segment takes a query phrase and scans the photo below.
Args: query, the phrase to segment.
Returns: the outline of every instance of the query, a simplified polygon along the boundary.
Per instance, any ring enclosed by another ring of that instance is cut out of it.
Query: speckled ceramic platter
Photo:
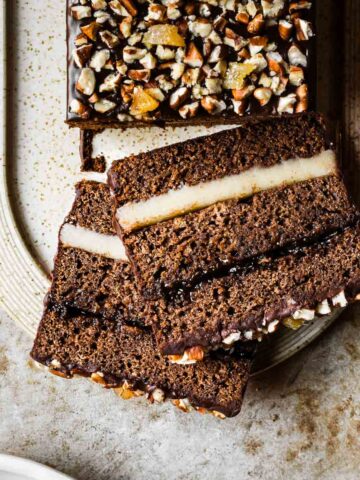
[[[56,247],[58,229],[73,200],[75,182],[85,175],[79,174],[79,133],[75,130],[69,130],[64,123],[66,78],[65,63],[65,2],[44,2],[39,10],[38,0],[29,0],[24,8],[20,8],[25,2],[14,0],[6,3],[1,0],[1,11],[4,36],[1,52],[7,52],[7,59],[3,59],[1,75],[2,89],[7,94],[2,96],[1,115],[2,127],[1,131],[3,150],[1,159],[0,180],[0,305],[12,318],[32,335],[34,335],[42,313],[42,301],[49,285],[49,276]],[[108,132],[98,137],[95,152],[105,154],[108,161],[134,153],[219,130],[196,127],[171,130],[151,129]],[[298,331],[284,329],[263,343],[254,366],[254,374],[278,364],[306,346],[322,333],[338,317],[338,313],[307,324]],[[88,173],[87,177],[105,180],[105,176]]]

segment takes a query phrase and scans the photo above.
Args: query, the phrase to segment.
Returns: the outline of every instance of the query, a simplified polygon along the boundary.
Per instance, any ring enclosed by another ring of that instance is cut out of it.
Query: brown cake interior
[[[113,218],[114,208],[109,188],[106,184],[89,181],[81,181],[76,186],[76,196],[71,210],[64,223],[76,224],[82,227],[101,233],[109,235],[114,235]]]
[[[57,253],[52,285],[48,297],[50,303],[59,303],[71,306],[90,313],[99,314],[105,317],[115,319],[129,318],[140,324],[148,323],[149,319],[145,314],[145,304],[134,283],[134,278],[129,264],[84,251],[77,248],[65,247],[60,246]]]

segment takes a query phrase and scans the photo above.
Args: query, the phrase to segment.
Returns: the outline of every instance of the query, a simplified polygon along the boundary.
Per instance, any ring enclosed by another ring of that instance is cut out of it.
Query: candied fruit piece
[[[227,69],[224,80],[224,89],[241,89],[243,86],[245,78],[255,70],[256,66],[250,63],[245,63],[247,64],[236,62],[230,62]]]
[[[159,24],[150,26],[148,30],[145,34],[143,38],[143,43],[147,43],[155,45],[165,45],[172,46],[181,47],[185,46],[185,41],[183,37],[179,34],[177,26],[173,25],[163,24]]]
[[[159,106],[159,102],[156,99],[141,88],[136,88],[134,92],[132,103],[130,110],[131,115],[141,115],[148,112],[155,110]]]
[[[293,330],[297,330],[304,324],[304,320],[302,319],[295,319],[292,317],[286,317],[282,322],[286,327]]]
[[[120,397],[125,400],[127,400],[133,398],[135,395],[133,391],[125,386],[120,386],[122,387],[114,388],[114,392]]]

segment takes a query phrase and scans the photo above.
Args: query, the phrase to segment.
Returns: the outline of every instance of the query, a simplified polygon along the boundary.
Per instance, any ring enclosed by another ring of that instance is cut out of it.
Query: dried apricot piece
[[[304,324],[304,320],[300,319],[295,319],[291,317],[288,317],[284,319],[282,323],[288,328],[293,330],[297,330]]]
[[[131,107],[129,112],[133,115],[141,115],[148,112],[155,110],[159,106],[159,102],[156,99],[141,88],[137,87],[134,92]]]
[[[183,37],[179,34],[177,26],[174,25],[164,24],[151,25],[148,30],[144,35],[143,39],[143,43],[148,43],[154,45],[165,45],[172,46],[181,47],[185,46],[185,41]]]
[[[241,89],[243,86],[245,78],[255,70],[256,66],[250,63],[231,62],[228,64],[228,68],[226,72],[223,85],[225,89]]]

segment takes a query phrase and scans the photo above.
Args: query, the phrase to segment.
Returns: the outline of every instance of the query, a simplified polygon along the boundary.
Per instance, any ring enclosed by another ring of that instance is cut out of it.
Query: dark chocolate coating
[[[119,91],[106,94],[106,98],[116,103],[116,108],[104,114],[97,113],[90,104],[90,116],[84,119],[69,111],[71,99],[76,98],[87,104],[87,97],[78,92],[75,87],[79,71],[72,58],[72,52],[76,35],[80,33],[80,26],[89,23],[89,19],[78,21],[74,20],[70,13],[71,0],[67,0],[68,4],[67,15],[67,37],[68,49],[67,68],[68,72],[67,107],[66,121],[71,126],[76,126],[84,129],[121,128],[149,126],[149,125],[168,126],[203,125],[242,124],[250,118],[277,116],[277,110],[278,96],[273,95],[269,103],[262,107],[252,95],[246,99],[247,106],[242,116],[237,114],[230,108],[232,95],[230,90],[223,90],[220,97],[227,104],[227,108],[219,114],[210,116],[201,106],[195,117],[186,119],[181,118],[179,114],[170,108],[167,101],[170,94],[166,94],[167,100],[160,104],[158,117],[150,121],[136,119],[126,122],[122,122],[116,117],[120,113],[128,113],[129,106],[123,102]],[[307,67],[304,68],[305,78],[309,93],[307,110],[316,110],[316,77],[315,38],[311,37],[306,41],[299,41],[296,37],[294,28],[289,40],[283,40],[279,35],[277,26],[265,26],[261,32],[256,34],[249,34],[245,25],[238,22],[233,23],[229,22],[227,26],[246,39],[261,35],[268,37],[270,43],[274,41],[277,46],[277,50],[287,62],[287,51],[292,44],[296,43],[307,57]],[[119,44],[111,50],[111,59],[122,59],[122,50],[127,42],[121,38]],[[315,5],[309,10],[301,10],[301,18],[310,21],[314,27],[315,17]],[[139,18],[144,18],[147,13],[147,3],[141,4],[135,1]],[[230,12],[223,13],[219,7],[211,7],[212,11],[211,22],[219,15],[230,18]],[[237,53],[228,47],[227,61],[238,61]],[[283,96],[296,92],[297,87],[288,82]],[[96,73],[98,86],[110,71],[103,71]],[[197,37],[191,39],[201,52],[203,47],[203,39]],[[288,8],[291,0],[285,0],[285,11],[279,18],[289,18]],[[93,50],[106,47],[97,36]],[[154,69],[157,73],[151,73],[150,83],[154,81],[154,77],[160,73],[158,69]],[[131,68],[143,68],[137,61]],[[187,44],[191,41],[187,35],[186,40]],[[113,13],[108,6],[106,11]],[[264,72],[269,74],[268,67]],[[171,20],[166,23],[176,23]],[[114,33],[118,34],[115,28]],[[142,48],[144,44],[139,44]]]

